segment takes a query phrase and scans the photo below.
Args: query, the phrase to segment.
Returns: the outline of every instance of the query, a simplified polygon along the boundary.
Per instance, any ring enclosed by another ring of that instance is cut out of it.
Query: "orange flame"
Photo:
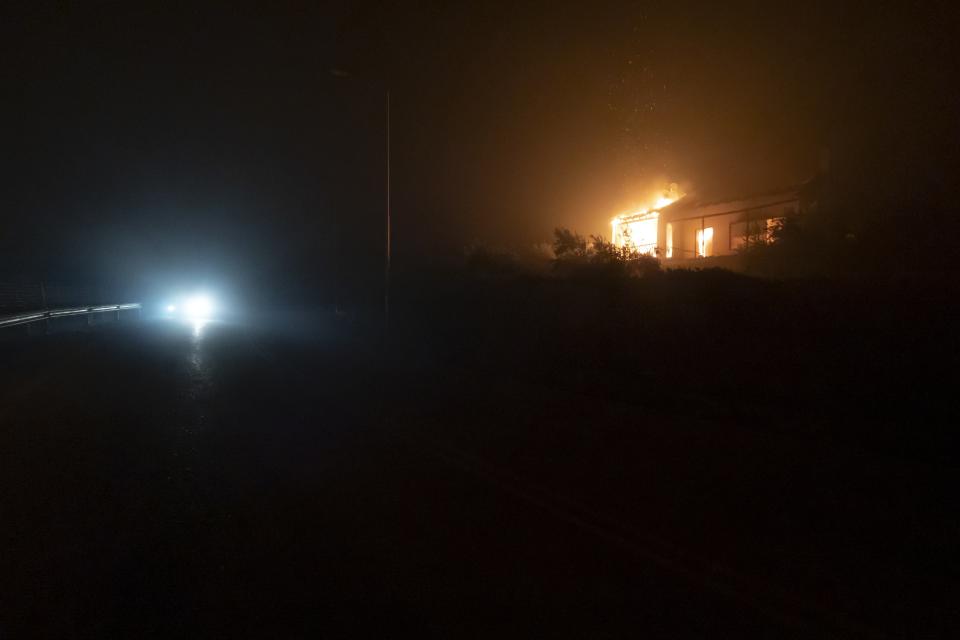
[[[658,255],[658,226],[659,210],[678,200],[683,196],[675,182],[651,197],[652,204],[639,209],[623,213],[613,218],[611,222],[612,230],[612,240],[615,245],[621,247],[629,246],[641,253],[653,255]]]

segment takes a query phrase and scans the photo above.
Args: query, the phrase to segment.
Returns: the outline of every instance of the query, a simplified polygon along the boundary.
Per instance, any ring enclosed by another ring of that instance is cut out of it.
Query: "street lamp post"
[[[391,133],[390,90],[386,89],[386,99],[385,109],[386,117],[386,209],[385,232],[385,269],[384,292],[384,327],[389,329],[389,300],[390,288],[392,240],[391,217]]]

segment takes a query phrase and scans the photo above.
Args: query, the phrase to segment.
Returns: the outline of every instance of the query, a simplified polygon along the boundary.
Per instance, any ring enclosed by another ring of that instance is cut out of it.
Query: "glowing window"
[[[767,244],[773,241],[773,233],[777,226],[782,223],[783,218],[774,218],[770,219],[748,220],[730,223],[730,247],[733,251],[756,245]]]
[[[657,238],[657,214],[655,213],[638,220],[626,224],[629,230],[629,242],[638,252],[653,255],[655,254]]]
[[[703,229],[698,229],[696,233],[697,253],[698,257],[705,257],[713,255],[713,239],[714,231],[712,227],[708,227]]]
[[[673,228],[671,223],[667,223],[665,231],[666,235],[666,252],[665,254],[666,258],[673,258]]]

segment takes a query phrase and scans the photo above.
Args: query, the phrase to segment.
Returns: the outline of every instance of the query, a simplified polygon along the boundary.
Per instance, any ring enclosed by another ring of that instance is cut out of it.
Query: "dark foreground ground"
[[[461,339],[412,324],[397,326],[394,346],[320,325],[311,333],[277,334],[260,325],[210,324],[197,336],[189,326],[146,320],[0,342],[0,637],[470,637],[951,637],[959,630],[957,470],[945,422],[930,437],[904,438],[905,428],[922,430],[953,403],[943,397],[912,412],[917,363],[900,377],[905,401],[885,400],[896,377],[867,370],[865,382],[836,387],[852,373],[846,359],[823,364],[826,389],[810,382],[804,348],[769,367],[793,371],[771,387],[758,346],[732,358],[732,367],[708,365],[679,385],[680,367],[579,354],[578,345],[535,366],[528,358],[584,326],[533,325],[520,303],[512,311],[533,345],[508,357],[486,342],[494,336],[460,325]],[[850,401],[823,404],[831,389],[858,402],[870,396],[863,386],[874,386],[883,417],[864,406],[861,421],[851,420]],[[741,385],[745,362],[756,373],[738,402],[724,401],[732,384]],[[910,356],[901,342],[886,343],[896,354],[869,361],[873,370]],[[821,354],[838,352],[809,337]],[[658,336],[692,336],[675,327]],[[874,421],[878,437],[863,437]]]

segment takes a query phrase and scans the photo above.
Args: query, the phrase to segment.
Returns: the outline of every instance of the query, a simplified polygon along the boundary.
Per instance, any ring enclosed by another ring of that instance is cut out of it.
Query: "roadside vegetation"
[[[771,279],[719,270],[664,270],[656,259],[614,246],[600,237],[585,238],[564,228],[555,232],[552,258],[472,247],[461,267],[401,274],[396,281],[392,342],[404,366],[436,373],[457,369],[514,381],[519,389],[530,383],[568,390],[597,405],[599,417],[609,403],[628,403],[640,413],[659,412],[751,422],[760,428],[826,431],[856,444],[893,453],[945,460],[960,452],[960,440],[953,425],[960,423],[947,383],[960,350],[952,319],[958,317],[956,286],[947,276],[898,274],[897,278],[838,275],[826,276],[828,255],[816,270]],[[769,270],[811,250],[810,228],[785,226],[777,231],[776,242],[752,255]]]

